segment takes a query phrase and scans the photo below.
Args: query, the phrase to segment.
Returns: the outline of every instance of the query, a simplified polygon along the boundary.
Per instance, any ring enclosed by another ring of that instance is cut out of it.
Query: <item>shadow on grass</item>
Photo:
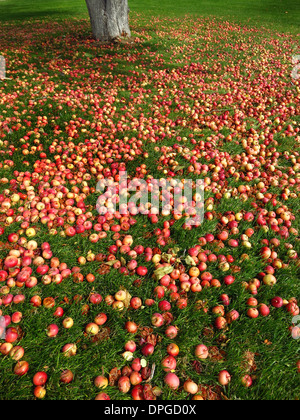
[[[65,11],[52,10],[34,11],[30,10],[21,12],[17,11],[14,12],[5,10],[5,9],[2,5],[0,8],[0,14],[1,16],[0,21],[4,23],[9,22],[10,23],[14,21],[25,21],[33,19],[65,19],[66,15]],[[68,13],[69,17],[76,16],[75,12],[73,16],[69,11]]]

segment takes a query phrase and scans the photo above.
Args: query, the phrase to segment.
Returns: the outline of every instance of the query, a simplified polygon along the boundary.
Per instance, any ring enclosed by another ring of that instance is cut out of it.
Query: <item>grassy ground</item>
[[[42,167],[41,151],[53,163],[61,154],[58,143],[66,146],[65,155],[72,163],[72,173],[79,178],[76,156],[83,152],[85,139],[97,139],[99,133],[85,121],[100,123],[104,141],[142,137],[140,149],[151,157],[137,156],[131,160],[124,151],[119,161],[124,161],[131,176],[136,175],[141,163],[146,165],[147,173],[159,178],[172,169],[170,161],[160,165],[159,159],[168,146],[167,153],[174,152],[174,143],[185,138],[188,151],[176,153],[180,177],[198,177],[188,173],[189,162],[184,158],[190,150],[200,154],[199,162],[209,165],[216,162],[220,153],[227,152],[238,172],[246,174],[239,165],[239,156],[252,154],[242,142],[252,138],[254,129],[262,148],[266,135],[274,133],[274,141],[267,145],[267,152],[261,164],[268,177],[261,176],[273,198],[278,198],[275,210],[285,204],[295,219],[291,226],[299,231],[299,188],[290,184],[291,195],[285,200],[282,183],[300,170],[291,160],[291,153],[297,161],[300,136],[288,131],[288,126],[299,127],[299,86],[291,81],[291,56],[297,52],[296,24],[299,17],[293,2],[236,2],[224,7],[224,2],[189,2],[177,1],[175,5],[166,1],[131,1],[134,45],[100,46],[91,40],[84,2],[39,2],[39,9],[32,6],[35,2],[0,2],[0,52],[6,56],[9,80],[0,83],[0,115],[2,147],[0,193],[10,196],[13,186],[2,180],[16,178],[14,171],[48,171],[51,179],[51,168]],[[300,298],[298,266],[288,258],[286,243],[300,253],[298,234],[291,232],[287,240],[271,230],[265,232],[257,225],[256,216],[254,222],[241,221],[236,239],[250,227],[254,228],[251,249],[230,247],[226,241],[223,250],[210,244],[204,248],[219,255],[231,255],[242,271],[235,273],[236,281],[231,287],[223,284],[224,274],[217,263],[210,263],[208,269],[222,284],[221,288],[209,288],[198,294],[188,293],[188,307],[181,310],[172,302],[173,323],[180,329],[175,341],[180,348],[177,372],[182,384],[189,377],[202,387],[210,387],[218,398],[241,399],[295,399],[300,397],[299,374],[295,363],[299,360],[299,342],[291,338],[292,317],[283,309],[271,309],[270,317],[253,320],[247,317],[247,301],[251,294],[242,284],[259,276],[268,264],[259,256],[263,240],[279,239],[278,258],[286,264],[284,269],[276,269],[277,284],[272,288],[262,285],[257,296],[259,303],[268,303],[275,296]],[[48,371],[47,399],[93,399],[99,392],[93,384],[94,377],[103,373],[107,376],[112,368],[128,365],[122,357],[125,341],[139,337],[127,333],[123,326],[129,318],[143,327],[151,327],[151,315],[158,311],[158,301],[142,310],[117,312],[104,302],[97,307],[91,305],[88,315],[82,315],[82,306],[89,303],[89,295],[94,289],[104,296],[115,294],[122,286],[143,300],[153,297],[153,290],[157,283],[151,276],[154,270],[154,263],[146,263],[150,273],[138,288],[134,285],[137,275],[124,276],[114,269],[104,276],[97,274],[99,263],[91,261],[81,268],[82,274],[96,273],[96,283],[74,283],[71,277],[57,285],[44,286],[41,282],[33,289],[11,289],[12,294],[25,293],[26,303],[1,308],[8,316],[20,309],[24,316],[20,326],[25,333],[19,344],[25,349],[24,359],[31,365],[28,375],[18,379],[13,373],[15,362],[8,356],[0,356],[0,399],[33,399],[32,376],[39,370]],[[177,245],[181,256],[204,234],[221,232],[220,217],[228,212],[254,211],[251,202],[261,203],[256,197],[256,180],[238,180],[228,175],[226,189],[231,191],[242,185],[249,185],[251,200],[219,199],[214,191],[207,189],[205,198],[215,195],[214,218],[191,232],[183,230],[180,220],[171,230],[172,244],[161,248],[163,252]],[[35,223],[38,243],[49,242],[54,255],[71,268],[78,265],[77,258],[91,251],[107,253],[108,246],[114,244],[111,231],[106,239],[94,246],[85,235],[68,238],[50,234],[47,227],[39,221]],[[170,340],[164,336],[164,327],[153,331],[162,338],[148,362],[157,364],[152,384],[163,388],[163,400],[191,399],[182,387],[174,393],[163,384],[164,374],[160,364]],[[230,308],[239,311],[240,319],[223,332],[213,328],[215,318],[211,309],[218,304],[222,293],[227,293],[231,299]],[[35,295],[55,297],[56,301],[76,323],[71,330],[65,330],[50,310],[43,307],[34,310],[28,301]],[[162,228],[164,218],[155,226],[142,216],[137,216],[138,223],[129,230],[135,240],[134,245],[157,246],[155,235],[148,236],[158,226]],[[85,326],[101,311],[108,315],[107,331],[93,344],[84,333]],[[19,221],[8,226],[1,213],[1,224],[5,226],[0,253],[1,265],[8,252],[7,236],[21,227]],[[210,358],[195,365],[194,348],[201,342],[210,347]],[[218,372],[226,368],[233,376],[229,387],[218,389]],[[217,154],[210,162],[197,148],[203,137]],[[71,359],[64,358],[61,349],[66,343],[77,343],[79,353]],[[68,387],[58,382],[63,369],[71,369],[76,378]],[[57,323],[61,330],[56,339],[49,339],[44,332],[50,323]],[[269,184],[270,162],[274,162],[280,181],[279,186]],[[130,399],[130,394],[121,394],[116,387],[107,387],[106,392],[114,399]],[[250,390],[242,387],[241,378],[246,373],[252,376],[254,383]],[[87,201],[95,217],[96,194],[89,194]],[[98,149],[91,151],[93,159],[106,150],[100,144]],[[252,21],[269,29],[248,29]],[[208,119],[196,121],[193,117],[195,110]],[[199,309],[199,300],[207,302],[208,312]],[[158,143],[152,143],[147,135],[153,131]],[[209,123],[211,116],[220,125],[217,129]],[[210,15],[230,19],[227,23],[214,19]],[[228,111],[230,118],[228,127],[222,122]],[[211,166],[206,176],[213,178],[215,168]],[[22,181],[17,181],[17,192],[23,192]],[[85,170],[90,171],[90,163],[83,161]],[[270,202],[264,206],[270,211],[275,209]],[[24,144],[29,146],[30,154],[24,154]],[[274,119],[282,117],[281,128]],[[216,133],[225,136],[214,140]],[[241,259],[246,252],[250,260]],[[244,123],[242,132],[238,117]],[[141,256],[138,263],[146,264]],[[46,18],[46,26],[39,20]],[[235,116],[242,109],[243,116]],[[230,133],[235,141],[227,139]],[[75,184],[82,188],[81,180]],[[41,193],[35,185],[34,192]],[[235,270],[232,264],[229,273]]]
[[[300,11],[295,1],[291,0],[254,0],[250,1],[238,0],[216,0],[212,2],[209,0],[190,0],[187,4],[187,0],[177,0],[175,3],[171,0],[164,0],[163,2],[159,0],[130,0],[130,7],[133,11],[149,15],[163,15],[178,16],[189,14],[196,16],[211,16],[224,18],[254,25],[272,26],[275,30],[290,31],[297,33],[300,25]],[[33,0],[29,1],[21,0],[17,2],[13,0],[4,0],[0,2],[0,21],[5,22],[10,20],[34,18],[38,19],[43,18],[65,18],[66,15],[74,17],[83,17],[87,16],[85,1],[81,0],[68,0],[54,1],[42,0],[38,2]]]

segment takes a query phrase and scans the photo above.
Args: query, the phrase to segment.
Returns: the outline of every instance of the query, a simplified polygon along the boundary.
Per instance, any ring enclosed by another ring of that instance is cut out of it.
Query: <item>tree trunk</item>
[[[120,38],[129,37],[131,36],[129,24],[129,15],[128,0],[86,0],[87,5],[90,17],[93,34],[96,39],[105,42]]]

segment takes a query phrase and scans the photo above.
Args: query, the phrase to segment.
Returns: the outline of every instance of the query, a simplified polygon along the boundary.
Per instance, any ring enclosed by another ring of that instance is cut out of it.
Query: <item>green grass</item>
[[[299,31],[300,19],[300,11],[297,3],[293,0],[253,0],[249,1],[243,0],[191,0],[187,2],[186,0],[163,0],[129,0],[130,7],[133,11],[147,15],[162,15],[179,16],[187,14],[195,16],[211,16],[233,20],[245,24],[267,26],[279,31],[290,31],[296,33]],[[84,0],[53,0],[50,2],[47,0],[41,0],[38,2],[34,0],[5,0],[0,2],[0,21],[4,22],[18,19],[22,20],[32,18],[38,19],[47,18],[53,19],[71,17],[87,17],[86,5]]]
[[[126,164],[131,177],[142,163],[146,164],[148,172],[156,178],[164,176],[158,162],[163,152],[154,147],[173,147],[177,137],[187,138],[185,145],[191,152],[195,147],[190,140],[190,136],[200,141],[216,134],[210,126],[200,125],[195,128],[191,115],[192,109],[203,110],[205,117],[224,114],[228,108],[231,119],[242,106],[245,113],[246,132],[242,134],[234,126],[221,128],[219,133],[226,137],[232,132],[235,142],[216,140],[215,150],[229,153],[234,160],[245,151],[241,141],[252,136],[251,127],[261,136],[258,143],[263,144],[265,131],[258,107],[263,104],[268,118],[267,126],[274,135],[280,155],[276,164],[289,179],[292,164],[283,152],[295,153],[300,148],[296,134],[288,137],[286,131],[288,125],[299,126],[300,118],[292,109],[299,109],[299,87],[290,81],[291,57],[298,49],[297,37],[299,15],[294,2],[232,1],[227,3],[223,1],[130,1],[134,45],[101,46],[91,40],[84,1],[12,1],[0,2],[0,51],[7,57],[8,80],[0,83],[0,123],[6,122],[12,130],[8,134],[0,125],[1,144],[0,178],[16,179],[15,170],[33,172],[35,163],[40,159],[40,151],[33,150],[25,157],[22,153],[24,142],[33,147],[40,138],[43,150],[52,162],[59,152],[52,153],[48,148],[54,141],[65,142],[68,158],[73,154],[65,124],[72,125],[73,119],[95,122],[100,120],[88,95],[94,94],[103,110],[113,94],[119,101],[106,113],[116,125],[122,117],[126,127],[115,135],[114,140],[137,137],[137,129],[131,126],[143,115],[151,126],[157,113],[161,114],[153,129],[159,140],[157,144],[143,139],[142,150],[149,154],[149,158],[138,157]],[[271,317],[252,320],[247,317],[247,299],[252,295],[243,287],[243,282],[256,278],[267,265],[260,257],[261,239],[281,238],[278,256],[289,266],[276,272],[278,282],[273,289],[262,284],[257,297],[260,303],[269,303],[272,297],[279,295],[287,299],[300,297],[299,269],[287,256],[286,243],[290,243],[300,255],[299,237],[292,235],[284,240],[272,231],[265,232],[256,224],[243,221],[239,224],[240,235],[250,227],[255,228],[251,249],[226,247],[216,252],[211,244],[205,248],[218,254],[232,255],[241,267],[234,284],[228,287],[204,289],[200,294],[189,294],[189,306],[182,311],[172,304],[173,324],[180,328],[176,342],[180,348],[177,371],[182,383],[189,378],[202,385],[217,387],[218,371],[228,368],[233,378],[230,386],[221,390],[228,399],[271,400],[281,399],[294,400],[300,397],[299,374],[295,364],[300,358],[298,341],[292,339],[289,330],[293,318],[283,309],[271,309]],[[142,326],[151,326],[151,315],[158,311],[158,303],[138,311],[125,310],[119,314],[103,301],[98,307],[91,306],[88,315],[82,315],[82,306],[88,303],[90,293],[95,289],[104,297],[115,293],[122,287],[142,299],[153,297],[153,289],[158,283],[151,277],[155,265],[146,263],[150,273],[138,288],[133,283],[139,276],[122,276],[115,270],[104,276],[97,274],[95,283],[75,284],[70,277],[60,285],[44,286],[40,281],[34,289],[12,289],[12,294],[25,293],[26,302],[18,306],[0,307],[6,315],[19,310],[25,315],[20,325],[25,334],[19,344],[25,348],[25,359],[31,364],[28,376],[17,378],[13,373],[15,362],[8,357],[0,356],[0,399],[33,399],[32,376],[40,369],[48,372],[47,399],[93,399],[99,391],[93,385],[94,378],[103,373],[107,376],[113,367],[123,368],[126,364],[122,356],[125,341],[138,338],[125,332],[124,324],[130,318]],[[50,235],[47,227],[36,221],[38,245],[48,240],[55,256],[71,268],[78,265],[77,258],[92,250],[95,254],[106,251],[114,243],[111,232],[106,239],[94,245],[86,237],[64,238],[58,235]],[[172,229],[172,239],[182,255],[204,234],[220,232],[219,218],[227,212],[252,211],[253,196],[246,202],[234,198],[216,200],[214,219],[189,232],[182,229],[182,221],[177,222]],[[160,364],[170,340],[164,336],[164,327],[154,331],[163,339],[148,362],[157,366],[152,384],[162,387],[164,400],[192,399],[182,388],[173,393],[163,384],[164,374]],[[211,309],[218,304],[222,293],[228,293],[232,301],[229,309],[237,309],[242,317],[224,333],[216,330],[210,335],[204,330],[216,321]],[[56,301],[76,323],[70,331],[62,329],[62,321],[54,318],[53,311],[43,308],[33,309],[28,300],[35,295],[56,297]],[[85,327],[100,311],[108,314],[109,340],[92,344],[84,334]],[[144,217],[138,216],[138,222],[130,231],[134,238],[134,245],[157,246],[156,237],[146,235],[157,227],[163,228],[163,217],[155,227]],[[197,372],[193,366],[195,346],[200,342],[226,352],[223,360],[208,359],[202,362],[202,373]],[[241,376],[250,370],[244,364],[246,352],[255,355],[256,369],[251,371],[254,381],[253,387],[247,391],[241,384]],[[299,209],[299,190],[291,185],[290,190],[297,196],[282,200],[296,218],[292,226],[300,231]],[[82,125],[72,141],[82,149],[85,140],[99,136],[94,129]],[[20,222],[5,226],[5,235],[1,236],[0,261],[8,254],[7,235],[20,228]],[[75,358],[65,359],[61,351],[64,344],[77,342],[78,353]],[[74,382],[65,387],[58,380],[63,369],[71,369],[75,376]],[[196,178],[187,172],[189,164],[181,152],[175,157],[182,170],[178,176]],[[248,182],[227,177],[229,190],[247,184],[253,193],[256,180]],[[50,323],[57,323],[61,329],[58,337],[51,341],[44,332]],[[116,387],[107,387],[110,398],[130,400],[130,394],[122,395]],[[90,262],[81,268],[82,274],[96,273],[100,263]],[[222,281],[225,275],[215,262],[208,266],[214,277]],[[105,141],[112,134],[111,125],[103,119],[102,128]],[[280,201],[283,188],[279,185],[267,189]],[[90,194],[86,200],[95,215],[96,194]],[[209,313],[198,310],[198,299],[208,302]],[[0,182],[0,192],[10,194],[12,186]],[[277,132],[276,116],[283,116],[282,129]],[[249,252],[250,260],[239,262],[244,252]],[[267,30],[252,30],[252,25],[266,26]],[[39,116],[48,116],[47,123],[41,126]],[[267,153],[274,154],[272,143],[267,146]],[[5,166],[5,160],[13,160],[14,167]],[[75,303],[75,295],[82,296],[82,301]],[[203,155],[199,161],[205,165],[208,161]],[[96,186],[94,175],[88,186]],[[168,119],[178,122],[170,128]],[[269,202],[265,207],[270,211],[274,209]],[[210,108],[204,101],[216,102]],[[232,102],[225,95],[233,92]],[[74,100],[72,105],[66,99],[67,95]],[[261,167],[268,172],[268,162]],[[205,198],[215,195],[209,190]],[[213,177],[213,167],[207,175]],[[267,90],[262,93],[261,82]],[[175,94],[181,108],[174,101]],[[169,251],[169,244],[161,250]],[[170,129],[171,134],[161,137]],[[142,356],[138,347],[137,356]]]

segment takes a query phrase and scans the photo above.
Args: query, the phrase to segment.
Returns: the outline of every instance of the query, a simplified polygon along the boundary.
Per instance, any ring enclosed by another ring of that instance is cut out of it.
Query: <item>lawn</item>
[[[300,91],[293,56],[299,55],[299,11],[293,1],[175,1],[130,1],[132,36],[131,43],[103,45],[93,42],[84,1],[17,1],[0,1],[0,54],[6,58],[7,78],[0,82],[0,315],[5,316],[7,327],[5,339],[0,340],[0,399],[61,399],[92,400],[101,392],[116,400],[146,399],[171,400],[192,400],[189,380],[197,387],[196,399],[296,400],[300,398],[299,334],[298,323],[300,291],[299,281],[300,177],[299,131]],[[118,183],[118,173],[125,168],[132,179],[204,180],[204,219],[200,226],[187,227],[184,219],[176,216],[129,214],[123,217],[99,217],[96,206],[99,195],[96,181],[109,177]],[[172,364],[179,386],[171,390],[167,378],[166,363]],[[37,390],[32,380],[37,372],[46,372],[47,383]],[[127,360],[129,356],[146,364],[140,375],[130,376],[138,361]],[[93,383],[99,375],[108,379],[110,385],[101,390]],[[229,372],[231,380],[226,385],[219,376],[222,371]],[[74,375],[67,385],[61,376],[67,370]],[[78,350],[72,357],[64,349],[68,343]],[[128,383],[132,386],[128,393],[121,386]],[[203,344],[204,356],[195,350]],[[133,355],[123,353],[134,348]]]
[[[277,30],[290,31],[295,33],[299,33],[300,17],[300,11],[295,1],[291,0],[253,0],[249,1],[239,0],[191,0],[187,2],[186,0],[178,0],[175,2],[171,0],[130,0],[130,9],[135,12],[142,13],[149,16],[158,15],[180,16],[184,15],[201,16],[210,16],[224,18],[236,21],[255,25],[270,26]],[[63,19],[67,16],[72,17],[87,17],[87,10],[84,0],[42,0],[38,2],[34,0],[22,0],[18,1],[10,0],[2,0],[0,3],[0,21],[21,20],[31,18],[39,19],[43,18],[52,19]]]

